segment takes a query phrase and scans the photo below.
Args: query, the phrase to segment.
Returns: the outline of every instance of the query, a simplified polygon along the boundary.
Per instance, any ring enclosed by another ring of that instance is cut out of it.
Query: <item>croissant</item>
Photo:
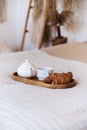
[[[68,72],[66,73],[54,73],[50,75],[44,79],[44,83],[53,84],[64,84],[69,83],[72,79],[73,75],[72,72]]]

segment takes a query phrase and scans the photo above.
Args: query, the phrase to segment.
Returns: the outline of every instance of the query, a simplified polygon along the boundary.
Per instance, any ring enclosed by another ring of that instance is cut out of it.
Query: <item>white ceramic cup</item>
[[[42,68],[38,68],[37,71],[37,76],[39,80],[44,80],[48,75],[49,77],[49,73],[45,70]]]
[[[37,76],[39,80],[43,80],[48,76],[53,73],[53,68],[48,66],[44,66],[46,67],[38,68],[37,71]]]
[[[53,73],[53,71],[54,71],[52,67],[46,66],[41,68],[45,70],[49,73],[49,75]]]

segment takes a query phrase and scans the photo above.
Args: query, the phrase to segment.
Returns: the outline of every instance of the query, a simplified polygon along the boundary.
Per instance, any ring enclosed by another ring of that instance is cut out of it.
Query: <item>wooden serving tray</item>
[[[14,80],[28,84],[29,84],[33,85],[47,88],[58,89],[71,88],[75,86],[76,84],[76,82],[73,78],[72,81],[70,83],[64,84],[60,84],[56,85],[54,84],[50,84],[44,83],[44,82],[39,80],[35,77],[36,78],[25,78],[18,76],[17,72],[15,72],[14,74],[13,72],[12,79]]]

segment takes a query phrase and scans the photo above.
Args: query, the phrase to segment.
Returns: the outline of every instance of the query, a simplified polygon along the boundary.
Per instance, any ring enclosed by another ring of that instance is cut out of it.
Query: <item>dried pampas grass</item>
[[[48,8],[46,10],[47,15],[46,13],[47,16],[47,23],[51,23],[54,24],[56,20],[55,14],[56,6],[56,0],[49,0],[48,4]],[[34,0],[34,6],[33,17],[34,21],[36,21],[37,23],[37,21],[42,15],[45,2],[44,0]],[[50,37],[51,35],[50,29],[51,31],[50,27],[51,28],[50,26],[46,25],[45,29],[44,38],[45,42],[47,39],[47,42]]]
[[[78,15],[77,16],[78,9],[79,7],[81,2],[80,1],[82,0],[57,0],[57,4],[58,2],[60,6],[61,4],[61,10],[59,14],[59,7],[57,11],[58,12],[57,16],[58,14],[57,18],[57,22],[61,25],[62,25],[68,30],[72,30],[75,24],[76,21],[77,23]]]
[[[38,26],[39,27],[40,25],[40,21],[42,18],[44,14],[44,10],[43,12],[45,4],[46,3],[47,3],[47,6],[45,14],[47,17],[46,16],[46,21],[47,25],[45,27],[44,39],[48,41],[51,37],[52,31],[51,33],[51,29],[54,25],[55,28],[57,26],[57,22],[60,26],[62,25],[67,29],[69,30],[73,28],[76,18],[75,20],[76,14],[76,12],[79,7],[79,2],[82,0],[47,0],[48,1],[44,0],[34,0],[34,5],[33,16],[33,20],[32,25],[36,25],[36,27],[31,27],[31,29],[34,33]],[[59,10],[58,5],[61,7],[61,11]],[[50,27],[48,23],[52,24],[51,25]],[[34,39],[33,36],[32,39]]]
[[[40,17],[43,11],[44,4],[44,0],[34,0],[34,5],[33,18],[36,20]],[[56,0],[49,0],[49,8],[47,8],[48,21],[54,21],[55,19],[55,14],[56,4]]]
[[[42,13],[43,9],[43,6],[44,0],[34,0],[34,5],[33,18],[36,20],[39,18]]]
[[[76,11],[79,6],[79,1],[81,0],[62,0],[62,6],[63,10],[65,10]]]
[[[66,10],[64,10],[60,13],[57,12],[56,19],[56,24],[60,26],[62,26],[62,25],[69,30],[73,28],[74,20],[73,16],[74,18],[74,13],[72,11]]]
[[[50,0],[49,7],[47,10],[48,14],[48,21],[54,22],[55,20],[55,16],[56,4],[56,0]]]
[[[67,10],[74,11],[75,10],[76,11],[79,7],[79,6],[82,1],[83,0],[57,0],[57,4],[61,5],[62,9],[63,10]]]

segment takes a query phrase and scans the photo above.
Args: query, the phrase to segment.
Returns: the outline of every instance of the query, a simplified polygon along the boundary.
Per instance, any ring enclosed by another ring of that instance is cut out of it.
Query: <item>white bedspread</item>
[[[36,50],[38,51],[22,52],[13,53],[5,54],[1,54],[0,57],[0,130],[87,130],[87,64],[82,62],[70,61],[50,56],[44,52],[40,51]],[[15,72],[20,64],[25,61],[26,58],[36,66],[38,67],[47,66],[52,66],[56,72],[63,72],[72,71],[75,79],[79,82],[78,83],[75,87],[67,89],[49,89],[36,86],[34,86],[22,83],[12,80],[11,76],[13,72]]]

